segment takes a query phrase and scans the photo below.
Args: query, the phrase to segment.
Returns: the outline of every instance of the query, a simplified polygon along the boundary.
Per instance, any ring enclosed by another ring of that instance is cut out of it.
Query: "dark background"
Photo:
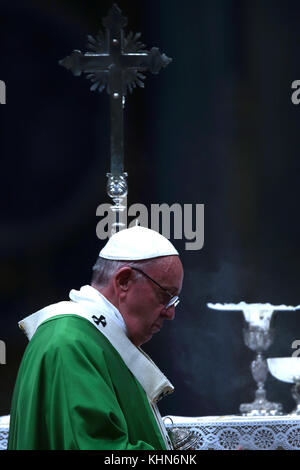
[[[119,0],[119,5],[129,20],[127,31],[142,32],[142,40],[148,47],[157,46],[174,61],[157,76],[147,75],[144,90],[138,89],[127,99],[125,130],[125,169],[129,175],[128,205],[138,202],[149,206],[153,203],[205,204],[205,245],[200,251],[186,251],[184,241],[173,241],[181,252],[186,276],[175,321],[169,324],[144,347],[175,386],[177,392],[160,403],[161,414],[200,416],[238,413],[239,403],[253,401],[255,385],[248,368],[254,355],[242,342],[242,312],[221,312],[207,309],[206,302],[267,302],[292,305],[300,304],[299,283],[299,147],[300,107],[291,103],[292,82],[300,78],[299,38],[300,6],[298,1],[220,0],[147,0],[139,1]],[[96,209],[100,203],[111,202],[106,194],[106,173],[109,169],[109,102],[107,93],[89,92],[89,82],[60,67],[57,62],[76,49],[86,51],[86,35],[96,33],[112,1],[59,0],[15,2],[0,0],[0,79],[6,82],[8,103],[0,107],[1,189],[0,270],[1,310],[0,339],[6,342],[7,364],[0,366],[0,415],[8,414],[16,375],[27,341],[16,325],[19,320],[48,304],[67,299],[69,290],[89,283],[91,268],[103,244],[96,236]],[[266,356],[291,356],[291,343],[300,337],[299,312],[279,312],[275,318],[275,339]],[[282,402],[287,413],[294,407],[289,385],[270,377],[267,383],[268,399]]]

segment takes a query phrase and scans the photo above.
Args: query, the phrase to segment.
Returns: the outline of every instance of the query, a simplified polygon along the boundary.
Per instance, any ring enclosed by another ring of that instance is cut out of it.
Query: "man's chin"
[[[131,338],[129,338],[133,344],[137,347],[139,347],[151,340],[153,333],[151,333],[146,335],[141,338],[134,340]]]
[[[153,333],[148,333],[150,334],[145,335],[140,343],[140,346],[150,341],[153,335]]]
[[[139,346],[140,346],[145,343],[146,343],[152,339],[153,335],[160,332],[161,328],[160,326],[156,325],[154,325],[148,333],[143,336],[138,342],[139,342]]]
[[[156,324],[154,324],[151,328],[151,334],[157,333],[162,329],[162,325]]]

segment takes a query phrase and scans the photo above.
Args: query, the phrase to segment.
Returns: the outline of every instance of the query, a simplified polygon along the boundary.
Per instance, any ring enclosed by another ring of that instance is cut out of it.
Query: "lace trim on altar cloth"
[[[8,437],[8,431],[0,429],[0,450],[5,450],[7,449]]]
[[[277,417],[241,417],[237,416],[217,417],[184,418],[173,416],[167,416],[163,418],[168,432],[178,428],[187,430],[191,433],[191,437],[196,437],[196,445],[194,445],[194,450],[236,450],[240,449],[249,450],[300,450],[300,417],[291,417],[287,416]]]

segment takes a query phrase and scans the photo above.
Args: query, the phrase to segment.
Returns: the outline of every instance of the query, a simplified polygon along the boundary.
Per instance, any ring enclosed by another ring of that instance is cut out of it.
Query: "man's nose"
[[[167,318],[165,319],[172,320],[175,318],[175,306],[173,306],[175,305],[171,306],[167,309],[164,309],[162,313],[163,313],[163,315]]]

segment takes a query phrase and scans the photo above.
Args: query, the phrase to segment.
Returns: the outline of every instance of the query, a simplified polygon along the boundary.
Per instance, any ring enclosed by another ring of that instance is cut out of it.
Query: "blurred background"
[[[162,414],[193,416],[235,414],[240,404],[254,400],[255,386],[249,367],[254,355],[242,342],[243,318],[241,312],[223,312],[207,309],[206,302],[266,302],[291,305],[300,305],[299,278],[299,149],[300,107],[292,103],[292,81],[300,79],[299,32],[300,4],[295,0],[187,0],[183,2],[175,0],[119,0],[118,4],[128,19],[127,31],[142,32],[142,41],[149,49],[156,45],[174,61],[157,76],[148,73],[144,90],[138,89],[127,99],[125,115],[125,169],[128,173],[128,203],[157,204],[205,204],[205,243],[200,251],[185,250],[185,240],[171,240],[181,253],[185,271],[183,290],[175,321],[170,323],[144,347],[174,385],[176,392],[159,403]],[[6,364],[0,365],[0,415],[9,414],[14,383],[27,340],[17,325],[18,321],[48,304],[67,299],[70,289],[90,283],[91,269],[104,242],[96,237],[97,206],[110,201],[106,193],[106,173],[110,168],[109,127],[109,99],[107,93],[89,92],[90,83],[58,65],[58,61],[76,49],[86,52],[87,35],[96,33],[113,2],[106,0],[31,0],[15,2],[0,0],[0,79],[6,82],[7,104],[0,107],[1,190],[0,269],[0,339],[6,343]],[[300,338],[300,312],[279,312],[274,319],[275,339],[266,356],[292,356],[292,341]],[[269,377],[267,383],[267,398],[282,403],[287,413],[294,407],[289,385]]]

